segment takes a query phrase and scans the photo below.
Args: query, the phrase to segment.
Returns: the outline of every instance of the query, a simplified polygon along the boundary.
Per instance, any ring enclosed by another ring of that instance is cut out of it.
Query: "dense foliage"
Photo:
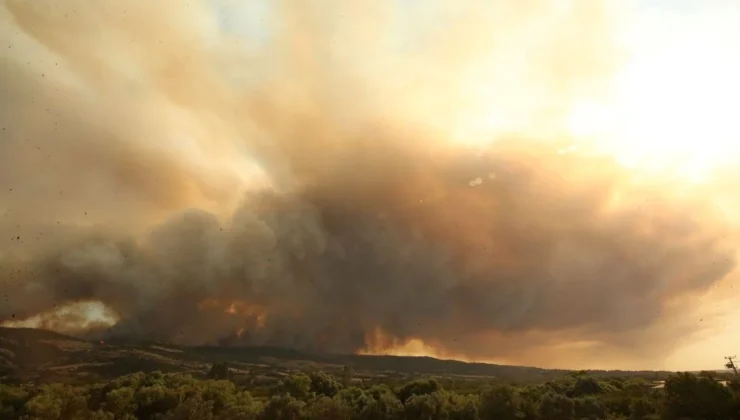
[[[664,388],[656,389],[650,381],[632,378],[595,378],[582,373],[574,373],[539,384],[515,385],[477,378],[418,378],[402,383],[383,383],[382,377],[374,381],[358,383],[351,378],[351,369],[346,368],[336,376],[319,371],[307,373],[293,373],[272,384],[234,383],[228,365],[218,364],[212,367],[208,379],[198,379],[186,374],[136,373],[105,382],[87,385],[50,384],[36,385],[28,384],[0,385],[0,420],[11,419],[200,419],[287,420],[310,419],[333,420],[433,419],[456,420],[494,419],[499,420],[665,419],[722,420],[740,419],[740,381],[731,380],[725,385],[710,374],[677,374],[667,380]]]

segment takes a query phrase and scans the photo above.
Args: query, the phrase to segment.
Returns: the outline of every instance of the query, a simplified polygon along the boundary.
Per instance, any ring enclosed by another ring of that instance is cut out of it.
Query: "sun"
[[[740,107],[740,57],[733,46],[710,32],[697,34],[693,33],[654,45],[638,46],[633,49],[632,59],[613,77],[610,100],[599,103],[583,101],[572,104],[567,123],[568,131],[574,138],[593,143],[626,165],[638,169],[659,172],[667,171],[695,181],[707,180],[714,169],[729,165],[740,157],[740,127],[737,123],[737,111]]]
[[[698,28],[675,30],[667,24],[659,28],[653,25],[645,25],[624,36],[627,59],[608,73],[603,82],[605,94],[586,92],[581,96],[558,98],[556,114],[540,113],[540,108],[549,108],[548,98],[527,90],[528,81],[516,85],[516,89],[523,89],[518,95],[508,94],[507,86],[479,86],[479,101],[477,108],[463,113],[459,126],[454,133],[455,141],[466,146],[483,147],[510,133],[521,134],[528,138],[542,139],[541,147],[551,147],[546,140],[555,138],[554,147],[561,150],[563,138],[572,143],[571,153],[583,153],[587,150],[610,155],[623,165],[636,172],[660,176],[676,177],[689,182],[709,182],[717,168],[727,169],[740,157],[740,126],[737,122],[740,105],[740,60],[737,42],[723,32],[713,29],[712,22],[707,21]],[[508,98],[519,98],[512,102]]]

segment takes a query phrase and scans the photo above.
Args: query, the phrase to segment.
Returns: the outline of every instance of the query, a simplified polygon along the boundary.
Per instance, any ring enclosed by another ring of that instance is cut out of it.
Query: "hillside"
[[[87,341],[44,330],[20,328],[0,328],[0,377],[5,381],[36,381],[41,382],[60,381],[71,382],[104,379],[138,371],[188,372],[198,376],[204,376],[215,362],[229,362],[236,375],[269,379],[281,376],[291,371],[340,371],[346,366],[352,367],[356,378],[393,377],[405,378],[420,375],[442,375],[450,377],[495,377],[520,382],[539,381],[561,375],[567,371],[517,366],[510,366],[436,359],[427,357],[377,356],[321,354],[281,348],[255,347],[185,347],[156,343],[130,343],[118,340],[115,344]],[[667,372],[629,372],[591,371],[595,375],[637,376],[655,378],[667,376]]]

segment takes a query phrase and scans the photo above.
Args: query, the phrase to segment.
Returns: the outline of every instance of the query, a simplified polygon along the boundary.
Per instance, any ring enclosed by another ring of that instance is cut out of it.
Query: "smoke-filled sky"
[[[275,345],[334,352],[423,353],[454,358],[559,367],[678,369],[715,368],[740,345],[732,326],[740,317],[734,308],[739,206],[734,195],[740,174],[732,168],[740,145],[736,120],[740,102],[740,7],[736,2],[600,1],[595,0],[459,1],[273,2],[214,0],[5,0],[0,11],[0,293],[0,320],[9,325],[39,325],[67,332],[125,336],[186,344]]]

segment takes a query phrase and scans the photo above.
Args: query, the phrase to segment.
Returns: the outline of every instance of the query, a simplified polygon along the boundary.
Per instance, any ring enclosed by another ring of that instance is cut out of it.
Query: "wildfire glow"
[[[579,2],[515,2],[468,27],[473,18],[445,29],[438,40],[417,36],[425,23],[400,21],[399,51],[377,34],[397,31],[359,8],[337,9],[350,31],[340,25],[281,25],[303,17],[304,8],[285,7],[286,16],[260,20],[262,29],[275,29],[264,50],[237,42],[207,15],[209,1],[176,12],[166,6],[125,10],[116,2],[104,2],[86,14],[65,13],[75,6],[35,7],[21,1],[1,10],[10,46],[12,99],[31,98],[7,105],[1,144],[15,191],[3,187],[3,228],[19,233],[0,253],[30,253],[4,285],[21,302],[6,311],[0,325],[78,332],[118,323],[127,328],[160,309],[168,314],[143,332],[156,337],[187,335],[199,344],[243,336],[239,343],[277,341],[282,345],[310,345],[354,350],[360,324],[367,332],[361,353],[472,360],[487,351],[523,359],[521,350],[490,348],[495,330],[515,330],[511,339],[525,347],[551,338],[521,339],[527,330],[545,324],[560,340],[581,339],[597,305],[624,312],[615,305],[593,304],[558,323],[549,321],[564,298],[550,298],[537,283],[516,282],[512,308],[493,311],[501,300],[467,299],[509,288],[497,271],[547,280],[554,267],[563,267],[550,290],[569,291],[581,272],[609,299],[618,291],[629,308],[664,306],[670,297],[703,291],[688,276],[720,278],[725,259],[725,222],[703,214],[705,201],[715,205],[735,190],[714,180],[740,156],[740,76],[739,33],[716,24],[725,13],[715,8],[713,22],[693,18],[691,27],[672,20],[618,17],[599,1]],[[440,287],[411,307],[412,315],[438,320],[450,314],[423,300],[446,303],[469,328],[465,347],[457,328],[409,328],[405,296],[430,276],[424,269],[439,258],[438,245],[452,256],[441,265],[455,289]],[[467,160],[468,149],[521,138],[530,150],[509,155],[529,171],[532,195],[519,194],[525,174],[506,173],[506,164],[477,168]],[[625,331],[646,333],[668,316],[627,316],[630,328],[604,321],[604,342],[621,344]],[[46,227],[62,220],[71,234],[35,243],[26,225]],[[344,279],[389,278],[385,273],[417,279],[406,287],[368,287]],[[531,256],[522,232],[529,226],[554,253]],[[244,190],[270,185],[269,199],[255,200],[231,215]],[[77,223],[101,225],[94,241],[77,243]],[[219,230],[201,214],[173,215],[185,209],[209,211],[223,219]],[[568,159],[594,153],[610,156],[632,171],[593,159]],[[634,212],[626,212],[654,192],[666,199]],[[90,295],[120,310],[118,315],[99,302],[59,303]],[[669,215],[670,206],[691,193],[691,205]],[[613,260],[631,274],[619,277],[603,263]],[[387,158],[392,170],[377,182],[361,182],[382,171]],[[168,221],[150,238],[137,237],[162,219]],[[631,254],[628,248],[653,243],[657,251]],[[184,284],[204,294],[186,294],[170,308]],[[370,264],[378,256],[379,275],[348,259]],[[150,33],[162,41],[148,43],[129,34]],[[647,289],[633,288],[637,275],[646,272]],[[650,188],[633,188],[632,178],[647,179]],[[676,274],[680,256],[686,256],[686,274]],[[528,317],[525,306],[552,312]],[[568,156],[540,159],[541,149]],[[250,290],[268,290],[255,305]],[[89,45],[91,27],[105,32]],[[578,262],[594,241],[598,252]],[[466,298],[444,302],[451,289]],[[130,228],[131,240],[110,240]],[[462,7],[485,17],[485,7]],[[645,348],[664,344],[652,336]],[[390,231],[370,237],[377,225]],[[342,322],[350,315],[363,323]],[[599,345],[580,340],[581,348]],[[573,337],[559,334],[573,328]]]
[[[111,310],[102,303],[97,301],[85,301],[83,302],[75,302],[59,306],[49,311],[34,315],[28,318],[16,320],[7,320],[0,322],[0,326],[15,328],[41,328],[70,333],[89,330],[95,327],[109,327],[118,323],[118,316]]]
[[[366,334],[365,340],[366,344],[366,348],[356,353],[362,355],[382,355],[405,356],[414,356],[418,357],[423,356],[441,359],[451,359],[464,360],[466,359],[446,353],[443,348],[425,343],[422,339],[416,338],[412,338],[405,340],[399,340],[383,332],[380,328],[376,328],[370,333]]]
[[[232,301],[217,299],[206,299],[199,305],[199,309],[203,311],[208,311],[219,310],[229,315],[245,317],[249,319],[250,323],[253,328],[264,328],[267,318],[267,313],[265,309],[258,305],[253,304],[241,301]],[[240,338],[247,328],[242,327],[237,330],[236,335]]]

